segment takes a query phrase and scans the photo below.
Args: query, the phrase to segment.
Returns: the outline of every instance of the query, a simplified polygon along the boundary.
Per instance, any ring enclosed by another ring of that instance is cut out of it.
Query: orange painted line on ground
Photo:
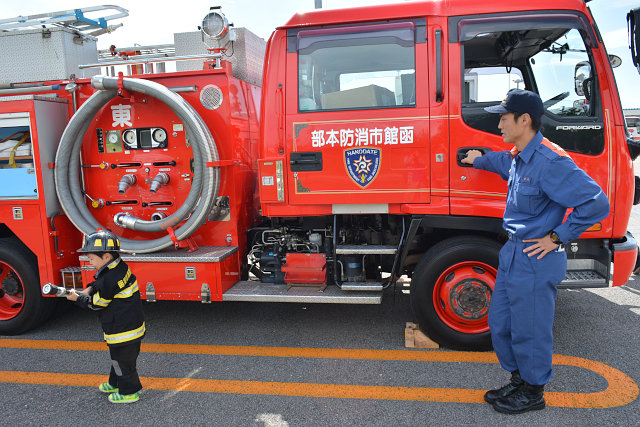
[[[145,389],[175,391],[235,394],[268,395],[326,398],[425,401],[472,403],[482,403],[484,391],[459,389],[408,387],[373,386],[303,383],[244,381],[204,379],[141,377]],[[8,371],[0,371],[0,382],[11,383],[89,387],[95,387],[105,380],[105,376],[84,374]]]
[[[435,388],[293,383],[165,378],[146,378],[145,387],[153,389],[246,394],[261,394],[294,396],[427,401],[481,403],[484,390]],[[307,358],[366,360],[381,360],[460,363],[498,363],[494,353],[441,351],[310,348],[160,344],[143,343],[140,351],[151,353],[197,354],[208,355]],[[554,355],[553,360],[554,365],[574,366],[591,371],[603,377],[608,383],[608,387],[603,391],[592,393],[545,392],[545,398],[549,406],[581,408],[609,408],[627,405],[635,400],[640,392],[637,384],[623,372],[599,362],[572,356]],[[19,348],[86,351],[106,351],[106,345],[101,342],[9,339],[0,339],[0,348]],[[15,372],[0,372],[0,382],[20,382],[31,383],[29,379],[36,380],[38,384],[48,384],[94,386],[105,378],[101,376],[81,375],[77,379],[62,383],[56,377],[80,374],[68,374]]]

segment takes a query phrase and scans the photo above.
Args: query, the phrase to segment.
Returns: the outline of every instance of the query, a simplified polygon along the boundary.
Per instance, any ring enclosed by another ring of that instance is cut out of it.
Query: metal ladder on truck
[[[118,6],[108,5],[101,5],[46,13],[26,16],[19,16],[14,18],[0,19],[0,31],[5,31],[32,28],[40,28],[48,26],[63,27],[76,31],[83,34],[96,37],[105,33],[109,33],[122,26],[122,23],[109,25],[108,21],[129,16],[128,10]],[[110,15],[92,19],[85,15],[107,10],[113,10],[118,12]]]

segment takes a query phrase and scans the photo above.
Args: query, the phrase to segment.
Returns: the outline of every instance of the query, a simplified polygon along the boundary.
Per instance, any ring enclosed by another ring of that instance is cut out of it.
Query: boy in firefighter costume
[[[140,351],[140,343],[145,333],[145,325],[140,296],[136,279],[127,265],[119,256],[119,241],[115,235],[107,231],[99,231],[85,237],[84,246],[77,251],[86,254],[92,266],[96,268],[95,281],[91,283],[80,294],[72,290],[67,299],[74,301],[83,308],[89,308],[98,311],[104,333],[104,338],[109,348],[112,364],[108,382],[100,384],[99,390],[109,394],[108,400],[113,403],[131,403],[139,400],[139,393],[142,388],[135,364]]]
[[[542,136],[539,131],[544,110],[543,103],[538,95],[529,91],[516,89],[510,91],[502,104],[485,108],[488,112],[500,114],[499,128],[505,142],[515,144],[511,151],[482,153],[477,150],[470,150],[463,162],[471,164],[476,168],[496,173],[509,182],[503,225],[509,238],[500,252],[498,272],[489,310],[489,324],[494,348],[502,367],[512,374],[510,383],[499,389],[488,391],[483,398],[499,412],[513,414],[544,408],[543,388],[552,376],[553,324],[557,285],[566,277],[567,259],[563,244],[578,238],[585,230],[610,214],[608,200],[599,185],[578,167],[565,151]],[[574,209],[563,223],[567,208]]]

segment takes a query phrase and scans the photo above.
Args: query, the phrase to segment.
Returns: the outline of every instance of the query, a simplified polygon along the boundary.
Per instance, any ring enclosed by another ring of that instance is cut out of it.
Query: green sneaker
[[[108,400],[112,403],[131,403],[135,402],[139,400],[139,392],[127,395],[123,395],[118,392],[113,392],[115,393],[110,394],[108,398]]]
[[[118,388],[111,385],[110,383],[106,382],[99,385],[99,390],[104,393],[112,393],[117,392],[120,390]]]

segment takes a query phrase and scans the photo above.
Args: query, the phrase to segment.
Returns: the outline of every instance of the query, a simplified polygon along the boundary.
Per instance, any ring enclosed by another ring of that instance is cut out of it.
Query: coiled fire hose
[[[166,231],[168,227],[175,227],[188,217],[184,224],[175,229],[175,237],[179,240],[185,239],[198,229],[206,220],[214,204],[220,185],[220,173],[218,167],[205,167],[206,162],[219,160],[217,149],[211,133],[198,113],[181,97],[160,84],[147,80],[131,78],[123,78],[122,85],[127,91],[141,93],[155,98],[165,103],[178,117],[184,125],[192,147],[194,159],[193,163],[194,171],[191,188],[183,205],[171,215],[158,221],[146,221],[133,217],[125,218],[123,227],[148,232]],[[72,117],[63,134],[56,154],[55,165],[55,176],[56,190],[63,210],[74,226],[85,234],[90,234],[98,228],[106,228],[95,219],[86,205],[80,180],[80,172],[81,166],[78,160],[83,138],[94,117],[102,107],[117,95],[118,85],[118,77],[95,76],[92,80],[92,86],[98,90],[82,105]],[[135,253],[148,253],[157,251],[174,245],[170,235],[151,240],[135,240],[119,237],[122,251]]]

